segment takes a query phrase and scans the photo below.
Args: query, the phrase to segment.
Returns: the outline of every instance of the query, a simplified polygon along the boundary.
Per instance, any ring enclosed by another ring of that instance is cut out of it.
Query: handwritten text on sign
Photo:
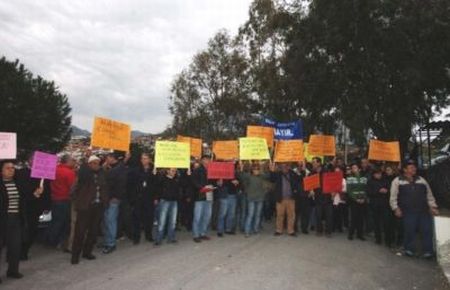
[[[245,138],[239,138],[239,144],[240,160],[265,160],[270,159],[270,157],[266,141],[264,138],[247,137]]]
[[[57,155],[36,151],[33,156],[33,162],[31,172],[31,177],[41,179],[45,179],[54,180],[56,173],[56,168],[58,159]]]
[[[301,140],[280,140],[276,142],[275,149],[275,155],[274,162],[296,162],[304,160],[304,156],[303,141]]]
[[[303,186],[305,191],[310,191],[315,189],[320,188],[320,176],[319,174],[315,174],[305,177],[303,180]]]
[[[238,141],[233,140],[231,141],[214,141],[213,144],[213,153],[215,157],[215,159],[222,160],[229,160],[238,159],[239,157],[239,145]]]
[[[370,140],[369,149],[369,154],[368,159],[371,160],[383,161],[400,162],[400,146],[398,141],[389,142],[385,142],[377,140]]]
[[[190,148],[189,144],[181,142],[163,141],[156,141],[155,148],[155,168],[190,168]]]
[[[247,126],[247,137],[257,137],[266,139],[267,145],[267,146],[271,148],[273,147],[274,135],[274,128],[270,127],[258,126]]]
[[[129,146],[131,138],[131,133],[129,125],[112,120],[104,118],[96,117],[94,121],[94,125],[92,137],[91,145],[97,147],[117,150],[127,152],[129,151]]]
[[[343,173],[342,171],[339,171],[335,172],[328,172],[323,174],[323,190],[322,188],[323,193],[327,194],[334,193],[341,193],[343,189]]]
[[[320,156],[335,156],[336,154],[336,148],[335,137],[331,135],[311,135],[309,140],[308,147],[308,153],[309,155]]]
[[[16,137],[17,139],[16,133],[12,133],[0,132],[0,159],[15,159],[17,154],[17,145]]]
[[[208,165],[207,173],[208,177],[208,179],[234,179],[235,177],[235,167],[233,162],[210,162]]]

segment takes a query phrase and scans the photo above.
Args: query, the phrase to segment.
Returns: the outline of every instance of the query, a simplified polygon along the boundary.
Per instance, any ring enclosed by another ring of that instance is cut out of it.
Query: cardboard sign
[[[264,138],[250,137],[243,138],[239,138],[239,154],[241,160],[265,160],[270,159],[270,156],[266,141]]]
[[[95,117],[91,143],[91,146],[110,149],[128,152],[130,144],[131,138],[131,134],[130,125],[105,118]]]
[[[195,158],[200,159],[202,155],[202,139],[197,138],[189,137],[178,135],[177,137],[177,141],[179,142],[186,143],[190,144],[190,155]]]
[[[235,167],[234,162],[211,162],[208,164],[207,173],[207,178],[210,179],[234,179],[235,177]]]
[[[45,179],[54,180],[56,175],[56,170],[58,159],[57,155],[36,151],[33,156],[32,166],[31,171],[31,178]]]
[[[17,151],[17,138],[16,133],[14,133],[0,132],[0,159],[16,159]]]
[[[337,172],[328,172],[323,174],[323,187],[322,192],[326,194],[335,193],[341,193],[343,189],[343,172],[339,171]]]
[[[315,189],[320,188],[320,176],[319,174],[315,174],[305,177],[303,180],[303,187],[305,191],[310,191]]]
[[[238,141],[234,140],[232,141],[214,141],[213,144],[213,153],[216,159],[223,160],[229,160],[238,159],[239,157],[239,145]]]
[[[335,137],[331,135],[310,135],[308,146],[308,153],[309,155],[318,156],[335,156],[336,154],[336,148]]]
[[[395,162],[400,162],[400,146],[398,141],[389,142],[385,142],[377,140],[370,140],[369,149],[368,160],[386,161]]]
[[[304,153],[305,159],[307,162],[311,162],[314,157],[317,157],[321,159],[322,161],[322,165],[324,162],[324,156],[320,156],[310,155],[308,151],[308,145],[309,145],[308,143],[304,143]]]
[[[278,122],[268,118],[264,118],[263,122],[263,126],[268,126],[274,128],[274,138],[277,140],[284,140],[303,139],[303,124],[301,120],[294,121],[290,122]]]
[[[304,161],[304,157],[303,140],[278,140],[275,145],[275,153],[274,162],[293,162]]]
[[[274,136],[274,128],[270,127],[258,126],[247,126],[247,137],[253,137],[264,138],[266,141],[269,148],[273,148]]]
[[[165,141],[156,141],[155,146],[155,168],[190,168],[190,148],[189,144],[181,142]]]

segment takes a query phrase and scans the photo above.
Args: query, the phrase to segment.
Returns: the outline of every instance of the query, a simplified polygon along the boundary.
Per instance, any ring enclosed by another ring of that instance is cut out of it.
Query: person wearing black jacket
[[[377,244],[382,244],[382,233],[384,233],[385,242],[388,246],[392,244],[393,237],[393,233],[389,224],[389,214],[390,210],[389,201],[389,183],[387,179],[382,175],[382,170],[379,168],[375,168],[372,172],[372,178],[368,180],[367,186],[367,190],[369,201],[369,205],[373,214],[374,222],[375,239]]]
[[[322,186],[321,187],[314,190],[314,198],[316,207],[316,235],[321,236],[325,232],[326,237],[331,237],[331,235],[333,224],[333,202],[331,194],[324,194],[322,191]],[[322,166],[322,160],[317,157],[312,158],[312,163],[314,174],[320,174],[320,184],[322,185],[323,179],[322,178],[324,170]],[[323,220],[325,220],[325,228],[323,225]]]
[[[207,177],[207,167],[210,160],[208,156],[202,156],[201,162],[200,166],[193,171],[191,178],[194,189],[195,204],[194,208],[193,231],[193,235],[194,241],[198,243],[204,240],[210,240],[210,238],[207,234],[209,224],[211,219],[212,211],[212,207],[213,195],[214,187],[209,181]]]
[[[299,197],[300,183],[300,176],[292,170],[287,163],[281,164],[281,171],[275,171],[275,165],[274,163],[270,165],[270,180],[275,183],[276,212],[277,216],[276,219],[276,230],[274,235],[278,236],[283,234],[284,220],[287,215],[287,233],[291,236],[295,237],[296,235],[294,228],[295,218],[295,211],[296,201]]]
[[[1,177],[0,182],[0,265],[2,260],[1,257],[2,248],[6,245],[7,253],[7,258],[8,264],[7,277],[18,279],[22,278],[23,276],[19,271],[19,265],[21,250],[23,232],[26,227],[26,214],[24,186],[20,179],[16,178],[15,169],[15,165],[13,161],[4,160],[0,162]]]
[[[161,189],[159,199],[158,231],[155,246],[160,246],[164,236],[166,224],[168,228],[167,238],[169,243],[176,243],[175,231],[177,219],[178,203],[181,197],[181,188],[186,184],[186,180],[182,180],[180,176],[178,176],[176,168],[170,168],[164,174],[160,174],[157,178]],[[156,176],[158,174],[155,167],[152,173]],[[191,176],[190,168],[187,173],[187,176]]]
[[[157,203],[155,191],[155,177],[152,171],[153,171],[149,154],[143,153],[140,160],[140,164],[137,168],[133,168],[130,172],[128,178],[129,189],[128,196],[128,200],[132,208],[133,234],[133,244],[139,244],[141,237],[141,229],[143,224],[145,235],[145,239],[149,242],[153,242],[153,227],[155,203]]]
[[[17,171],[16,176],[20,180],[24,187],[25,202],[27,223],[27,227],[25,235],[22,241],[21,260],[28,260],[28,254],[30,249],[33,244],[38,233],[39,218],[43,211],[51,209],[50,190],[50,186],[48,181],[44,181],[43,188],[40,187],[40,179],[34,178],[31,177],[31,168],[27,166]],[[30,167],[32,164],[32,158],[30,158],[29,163]]]
[[[104,213],[104,246],[103,253],[108,254],[112,252],[116,249],[116,241],[120,201],[125,197],[127,181],[127,169],[124,164],[118,160],[118,153],[112,153],[107,156],[106,161],[110,168],[106,173],[106,180],[107,192],[109,200],[109,203]]]

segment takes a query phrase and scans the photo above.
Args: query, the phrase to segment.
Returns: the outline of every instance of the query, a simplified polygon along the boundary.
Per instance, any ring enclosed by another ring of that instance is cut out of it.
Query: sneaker
[[[435,256],[433,254],[428,252],[429,253],[424,253],[421,258],[426,259],[431,259]]]
[[[217,233],[217,236],[221,238],[222,236],[223,238],[223,233]]]
[[[235,235],[237,234],[233,231],[229,231],[225,232],[227,235]]]
[[[22,274],[18,272],[13,273],[7,272],[7,277],[10,278],[15,279],[19,279],[23,278],[23,274]]]
[[[193,238],[193,241],[197,243],[201,243],[202,241],[202,239],[200,238]]]
[[[156,242],[155,241],[154,246],[157,247],[161,246],[161,242]]]
[[[208,241],[212,239],[208,236],[201,236],[200,238],[203,240]]]
[[[96,256],[92,254],[86,254],[82,256],[84,258],[88,260],[95,260],[96,258]]]
[[[281,236],[282,234],[278,232],[276,232],[275,231],[274,236]]]
[[[404,253],[405,256],[410,257],[414,257],[415,256],[413,252],[409,250],[405,250]]]
[[[105,247],[102,252],[104,254],[109,254],[115,251],[116,247],[114,246],[110,247]]]
[[[297,237],[297,235],[295,232],[290,234],[288,235],[292,237]]]

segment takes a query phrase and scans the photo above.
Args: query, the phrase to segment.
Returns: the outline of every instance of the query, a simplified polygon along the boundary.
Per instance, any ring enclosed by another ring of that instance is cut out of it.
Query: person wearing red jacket
[[[47,242],[50,246],[57,247],[62,244],[68,236],[70,229],[70,195],[72,187],[74,184],[76,177],[75,170],[74,172],[75,163],[74,159],[69,155],[63,155],[56,169],[56,178],[51,183],[52,218],[47,235]]]

